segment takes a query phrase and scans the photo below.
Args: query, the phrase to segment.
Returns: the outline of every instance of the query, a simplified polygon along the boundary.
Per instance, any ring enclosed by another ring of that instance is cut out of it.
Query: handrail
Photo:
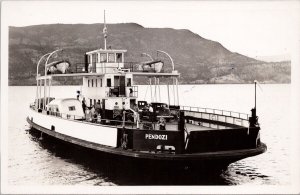
[[[120,128],[125,126],[130,129],[130,125],[132,129],[134,128],[144,130],[150,129],[153,130],[157,130],[156,122],[152,122],[146,121],[141,122],[140,120],[132,122],[132,121],[115,120],[113,119],[101,118],[99,123],[99,118],[92,116],[93,117],[80,116],[69,114],[51,111],[48,111],[51,116],[58,117],[68,120],[74,120],[80,122],[85,122],[93,124],[109,125],[110,126],[120,127]],[[219,116],[225,116],[225,122],[226,122],[232,124],[236,124],[237,120],[241,120],[241,126],[248,126],[248,123],[244,125],[243,121],[248,121],[248,119],[240,118],[230,115],[223,114],[212,112],[200,112],[200,111],[197,113],[203,113],[216,115],[216,118],[211,118],[209,115],[209,119],[213,120],[214,121],[222,121],[224,122],[222,119],[219,120]],[[233,122],[229,122],[226,117],[230,117],[233,118]],[[31,109],[36,110],[34,105],[32,103],[30,106]],[[185,111],[192,112],[196,112],[191,109],[189,110],[183,110]],[[224,111],[225,110],[211,109],[212,110],[220,111]],[[174,129],[167,129],[171,131],[176,130]],[[136,112],[134,110],[130,109],[132,112]],[[198,107],[189,107],[192,108],[200,108]],[[240,113],[238,114],[242,114],[244,113]],[[186,107],[188,106],[183,106]],[[206,108],[201,108],[204,109]],[[41,113],[44,114],[46,113]]]
[[[118,71],[125,71],[123,72],[127,71],[128,73],[128,69],[124,68],[118,69],[118,67],[114,66],[97,67],[88,67],[88,69],[86,69],[86,67],[82,64],[84,63],[75,63],[75,66],[71,67],[70,70],[72,72],[77,73],[90,72],[95,73],[99,71],[99,72],[106,73],[107,71],[114,70],[115,72]]]
[[[68,120],[73,120],[79,122],[86,122],[92,124],[104,125],[108,125],[108,124],[104,124],[108,121],[110,122],[114,122],[116,124],[109,123],[109,125],[110,126],[120,127],[124,126],[122,125],[124,121],[122,120],[107,119],[101,118],[101,122],[99,123],[97,122],[97,117],[92,117],[94,120],[90,121],[86,119],[86,117],[75,115],[63,113],[51,111],[49,111],[49,115],[56,117],[57,117]],[[146,130],[145,128],[141,128],[139,127],[144,127],[144,125],[151,126],[152,130],[159,130],[155,128],[156,126],[156,122],[151,122],[145,121],[147,122],[140,122],[140,120],[138,125],[134,122],[129,121],[125,121],[125,125],[129,125],[133,130],[133,127],[137,126],[137,130],[138,129],[142,130]],[[29,107],[34,110],[35,106],[34,105],[30,105]],[[174,131],[176,129],[167,129],[170,131]],[[47,115],[46,113],[42,113],[42,114]],[[46,112],[48,111],[44,110],[42,110]],[[82,120],[79,120],[80,119]]]
[[[130,85],[132,86],[125,86],[125,87],[126,91],[127,89],[132,89],[132,93],[127,94],[127,90],[126,92],[125,90],[125,97],[138,97],[138,86],[134,85]],[[121,86],[105,86],[106,89],[107,87],[110,91],[108,93],[108,97],[113,97],[113,93],[112,95],[113,91],[112,93],[111,90],[118,89],[118,93],[120,92],[120,90]],[[119,96],[116,96],[118,97],[119,97]],[[121,94],[118,94],[119,95]]]
[[[142,62],[103,62],[103,64],[105,63],[106,65],[102,67],[93,67],[93,63],[89,63],[87,68],[86,65],[84,62],[80,62],[78,63],[74,63],[74,65],[69,68],[69,71],[73,73],[95,72],[107,73],[105,72],[114,70],[116,73],[116,71],[133,72],[146,72],[148,71],[141,70],[137,67],[142,64],[140,63]],[[102,64],[102,62],[98,62],[95,64]],[[121,69],[120,64],[123,64],[123,66]],[[111,65],[113,64],[114,66]]]
[[[230,111],[217,109],[207,108],[198,107],[186,106],[181,106],[179,107],[183,109],[181,110],[188,111],[194,111],[201,112],[201,109],[204,110],[204,113],[217,114],[227,116],[243,119],[249,120],[249,114],[236,112],[234,111]],[[197,110],[192,110],[194,108]],[[232,114],[236,114],[236,116],[235,116]],[[246,116],[244,117],[241,116]],[[218,112],[219,110],[219,114]],[[185,109],[186,108],[188,109]]]

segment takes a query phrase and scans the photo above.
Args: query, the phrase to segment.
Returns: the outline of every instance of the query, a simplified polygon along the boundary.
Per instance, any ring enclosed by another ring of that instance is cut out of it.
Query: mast
[[[256,110],[256,87],[257,81],[256,80],[254,81],[255,85],[255,105],[254,109]]]
[[[104,26],[103,30],[104,40],[104,48],[106,51],[107,47],[107,39],[106,41],[107,37],[107,30],[105,16],[105,9],[104,12]]]

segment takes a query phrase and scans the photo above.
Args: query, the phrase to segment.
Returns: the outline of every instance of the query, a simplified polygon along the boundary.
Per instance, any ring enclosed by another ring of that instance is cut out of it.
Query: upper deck
[[[167,72],[165,66],[164,62],[158,59],[154,60],[151,57],[151,61],[141,62],[126,62],[124,57],[127,50],[107,49],[100,49],[102,48],[87,52],[86,51],[83,63],[75,63],[71,64],[68,60],[68,64],[61,64],[57,65],[57,63],[47,63],[51,55],[57,52],[63,50],[57,50],[51,53],[48,58],[45,64],[45,73],[42,77],[39,73],[38,75],[39,62],[37,66],[37,80],[50,79],[53,77],[87,77],[102,76],[106,74],[130,74],[134,76],[157,77],[179,77],[180,75],[177,70],[175,70],[173,61],[171,57],[165,52],[164,53],[171,59],[172,65],[172,70]],[[56,71],[60,68],[64,71]],[[164,52],[159,50],[158,50],[158,52]],[[59,62],[66,62],[63,60]],[[65,66],[65,67],[57,67],[59,66]],[[55,71],[52,70],[55,69]]]

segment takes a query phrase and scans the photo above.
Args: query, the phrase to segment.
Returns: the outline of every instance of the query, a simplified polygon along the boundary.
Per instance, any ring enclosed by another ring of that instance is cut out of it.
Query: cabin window
[[[96,104],[96,99],[94,99],[94,107]]]
[[[95,82],[95,87],[97,87],[97,81],[98,79],[95,80],[96,84]]]
[[[107,80],[107,87],[111,87],[111,79],[109,77]]]
[[[101,53],[100,56],[100,62],[103,62],[101,63],[106,62],[107,62],[107,54],[105,53]]]
[[[122,53],[117,53],[116,56],[116,61],[117,63],[121,63],[122,61]]]
[[[108,56],[108,62],[115,62],[115,54],[113,53],[109,53]]]
[[[131,86],[131,78],[127,78],[127,86]]]
[[[100,79],[100,87],[102,87],[102,79]]]
[[[68,109],[69,107],[69,111],[74,111],[75,110],[75,106],[69,106]]]
[[[92,56],[88,55],[88,63],[91,63],[91,57]]]
[[[88,87],[90,87],[90,80],[88,80]]]
[[[92,88],[94,83],[94,81],[93,83],[94,79],[92,79]]]

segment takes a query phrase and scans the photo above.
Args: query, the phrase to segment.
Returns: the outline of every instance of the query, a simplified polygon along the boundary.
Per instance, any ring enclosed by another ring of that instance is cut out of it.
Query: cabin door
[[[105,108],[105,99],[102,99],[102,111],[101,116],[102,118],[106,118],[105,111],[106,113]]]
[[[122,96],[125,96],[125,76],[120,76],[120,81],[119,79],[120,85],[120,90],[119,94]]]

